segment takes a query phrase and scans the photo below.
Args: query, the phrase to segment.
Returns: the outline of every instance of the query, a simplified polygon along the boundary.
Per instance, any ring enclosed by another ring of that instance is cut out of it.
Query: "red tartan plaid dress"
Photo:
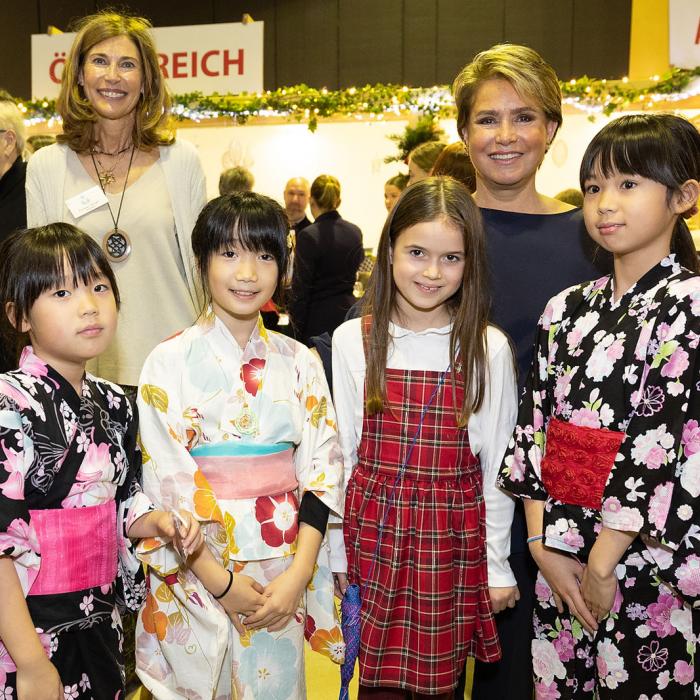
[[[470,449],[467,429],[456,426],[451,378],[449,373],[426,414],[419,437],[389,513],[371,581],[367,580],[376,545],[378,532],[394,482],[425,406],[441,375],[433,371],[406,371],[386,369],[387,402],[382,413],[364,417],[358,460],[347,489],[344,527],[349,580],[362,585],[361,643],[359,656],[361,685],[397,687],[428,694],[446,693],[455,687],[468,655],[487,662],[500,659],[500,648],[488,592],[485,535],[485,518],[480,463]],[[455,399],[460,406],[464,388],[457,375]]]

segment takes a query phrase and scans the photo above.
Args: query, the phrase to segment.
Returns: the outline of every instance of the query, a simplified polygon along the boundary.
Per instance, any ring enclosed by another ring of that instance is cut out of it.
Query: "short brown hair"
[[[449,176],[464,184],[471,194],[476,191],[476,177],[475,170],[465,145],[461,140],[450,144],[444,148],[433,166],[430,175],[435,176]]]
[[[340,184],[337,178],[331,175],[319,175],[313,182],[310,189],[310,195],[313,199],[320,209],[328,211],[336,209],[340,204]]]
[[[132,40],[138,49],[143,69],[143,91],[136,108],[132,141],[137,148],[172,144],[175,136],[169,126],[171,100],[160,70],[156,49],[150,30],[152,26],[149,21],[143,18],[105,11],[84,17],[79,23],[76,36],[65,64],[60,92],[57,101],[57,109],[63,120],[63,133],[56,138],[61,143],[66,143],[74,151],[87,152],[93,144],[93,130],[85,127],[96,122],[97,116],[78,80],[88,51],[102,41],[119,36],[125,36]]]
[[[426,173],[430,173],[431,169],[446,146],[445,142],[432,140],[420,144],[413,149],[409,155],[409,159],[415,163]]]
[[[534,98],[539,104],[548,120],[556,122],[558,130],[562,123],[561,89],[554,69],[534,50],[526,46],[511,44],[499,44],[477,54],[472,61],[460,71],[453,84],[453,92],[458,112],[457,121],[458,132],[461,139],[468,123],[470,113],[476,93],[483,83],[492,79],[502,79],[508,81],[520,95]]]
[[[236,166],[226,170],[221,173],[218,186],[220,195],[230,194],[234,192],[248,192],[252,191],[254,184],[254,176],[249,170],[242,166]]]

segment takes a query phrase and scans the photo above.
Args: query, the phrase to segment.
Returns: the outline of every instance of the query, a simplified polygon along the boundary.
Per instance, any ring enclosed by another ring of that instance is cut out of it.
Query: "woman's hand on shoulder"
[[[585,602],[580,588],[584,573],[584,566],[574,558],[566,553],[544,546],[541,540],[530,544],[530,550],[539,569],[552,591],[555,603],[560,614],[565,612],[562,604],[566,604],[570,611],[581,623],[586,630],[592,634],[597,630],[598,624]]]
[[[517,586],[499,587],[489,587],[489,593],[492,606],[494,613],[499,613],[508,608],[514,608],[520,597],[519,590]]]
[[[17,700],[64,700],[64,687],[57,670],[46,656],[32,663],[18,666],[16,674],[17,694]]]

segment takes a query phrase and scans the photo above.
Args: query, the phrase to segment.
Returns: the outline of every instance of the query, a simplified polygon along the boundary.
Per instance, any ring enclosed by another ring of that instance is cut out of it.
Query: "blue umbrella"
[[[353,675],[360,644],[360,624],[361,594],[359,584],[350,584],[346,590],[341,605],[341,627],[346,646],[344,662],[341,667],[341,686],[339,700],[349,700],[349,685]]]

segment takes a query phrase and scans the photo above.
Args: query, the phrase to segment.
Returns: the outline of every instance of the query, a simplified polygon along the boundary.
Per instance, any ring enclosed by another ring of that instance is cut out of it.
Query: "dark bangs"
[[[119,292],[114,274],[105,255],[98,244],[89,236],[70,224],[56,223],[41,227],[15,232],[3,243],[0,256],[3,261],[3,273],[0,277],[0,290],[3,304],[12,303],[15,309],[14,320],[18,323],[27,317],[36,299],[46,291],[67,285],[66,272],[72,274],[72,285],[89,284],[104,275],[112,288],[118,309],[120,302]]]
[[[261,194],[250,192],[235,192],[214,199],[205,206],[199,216],[192,233],[192,246],[203,288],[209,301],[207,278],[208,269],[212,256],[237,243],[249,251],[272,255],[278,266],[279,280],[283,280],[286,275],[289,257],[288,239],[290,228],[285,211],[275,200]],[[273,300],[279,302],[282,285],[278,284]]]
[[[580,170],[580,184],[583,192],[586,181],[598,172],[607,178],[616,172],[644,177],[664,185],[672,192],[688,179],[696,178],[697,174],[689,171],[686,164],[693,159],[674,158],[670,155],[676,153],[679,145],[687,144],[688,153],[692,153],[694,143],[691,133],[684,133],[683,120],[668,120],[669,115],[647,114],[634,114],[621,117],[609,123],[593,138],[583,157]],[[686,122],[690,130],[693,124]]]

